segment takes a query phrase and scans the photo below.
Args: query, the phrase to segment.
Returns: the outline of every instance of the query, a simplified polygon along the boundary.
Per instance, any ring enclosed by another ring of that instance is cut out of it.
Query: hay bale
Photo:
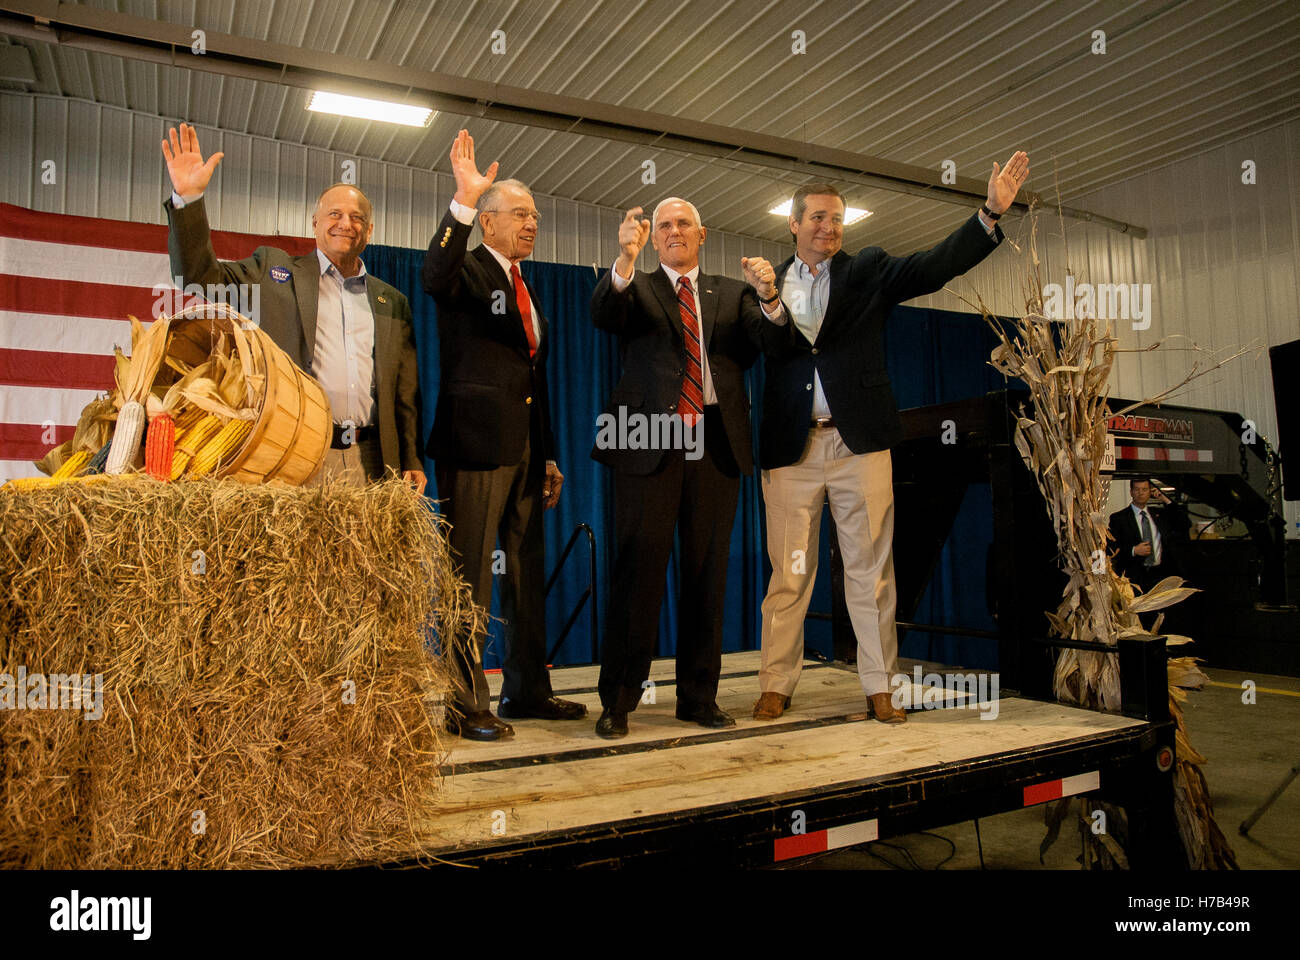
[[[425,645],[431,636],[468,635],[467,622],[483,616],[451,564],[440,520],[398,479],[357,488],[254,486],[221,479],[174,485],[128,475],[98,484],[73,483],[29,490],[0,489],[0,673],[102,675],[102,719],[71,709],[0,709],[0,866],[62,868],[279,867],[384,858],[402,851],[416,821],[430,813],[444,756],[435,710],[449,683],[441,661]]]

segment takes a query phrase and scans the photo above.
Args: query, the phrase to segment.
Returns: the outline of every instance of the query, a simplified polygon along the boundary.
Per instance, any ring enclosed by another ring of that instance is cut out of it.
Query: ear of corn
[[[203,476],[213,472],[218,465],[239,449],[252,428],[252,421],[244,420],[231,420],[213,437],[203,447],[196,456],[187,471],[187,476]]]
[[[214,414],[206,414],[192,426],[176,437],[170,477],[172,481],[178,479],[186,470],[199,451],[221,428],[221,418]]]
[[[8,488],[21,491],[41,488],[51,486],[58,482],[53,477],[42,476],[38,477],[26,477],[10,479],[5,485]]]
[[[105,472],[111,474],[124,473],[133,462],[143,437],[145,422],[145,410],[142,404],[137,401],[127,401],[120,410],[114,432]]]
[[[86,474],[103,475],[109,453],[111,449],[111,440],[101,447],[88,462],[85,472]]]
[[[67,458],[57,471],[50,478],[55,481],[60,481],[74,477],[83,469],[90,459],[90,454],[84,450],[79,450]]]
[[[175,423],[171,416],[165,413],[155,417],[149,424],[146,448],[146,469],[150,476],[163,481],[170,481],[171,477],[175,440]]]
[[[204,419],[207,414],[202,408],[194,405],[184,407],[173,415],[177,441],[187,431]]]

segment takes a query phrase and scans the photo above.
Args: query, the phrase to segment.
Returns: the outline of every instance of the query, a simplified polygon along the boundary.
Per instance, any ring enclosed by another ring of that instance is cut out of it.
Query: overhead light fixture
[[[871,215],[873,211],[847,206],[845,212],[844,226],[851,225]],[[771,214],[789,217],[792,209],[792,200],[789,199],[767,211]]]
[[[428,126],[434,113],[433,109],[422,107],[318,91],[314,91],[307,107],[309,111],[326,113],[362,119],[419,127]]]

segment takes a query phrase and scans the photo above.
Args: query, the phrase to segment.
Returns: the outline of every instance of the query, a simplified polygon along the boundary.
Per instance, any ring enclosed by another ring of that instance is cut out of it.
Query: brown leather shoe
[[[753,718],[757,720],[773,720],[781,717],[785,709],[789,707],[792,698],[773,692],[763,692],[755,704],[753,710]]]
[[[871,712],[877,721],[888,723],[906,723],[906,716],[903,710],[894,708],[889,693],[879,693],[870,696],[869,701]]]

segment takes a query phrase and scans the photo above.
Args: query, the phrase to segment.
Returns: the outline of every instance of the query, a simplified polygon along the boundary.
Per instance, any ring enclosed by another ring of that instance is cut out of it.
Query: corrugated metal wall
[[[45,211],[155,223],[165,222],[161,203],[171,191],[159,145],[170,123],[158,117],[78,100],[0,93],[0,170],[0,200]],[[426,247],[455,190],[452,176],[247,135],[198,128],[204,156],[221,150],[225,154],[206,200],[213,228],[242,232],[310,236],[310,211],[319,189],[343,178],[344,162],[355,164],[355,181],[375,203],[375,243],[418,248]],[[540,195],[535,197],[544,222],[533,257],[543,261],[606,266],[615,260],[621,211]],[[777,261],[790,253],[789,246],[717,232],[704,244],[704,270],[740,277],[740,257],[759,255]],[[54,160],[58,182],[42,184],[42,163]],[[509,156],[502,156],[503,177],[509,175]],[[646,265],[654,265],[653,253],[647,244]]]
[[[1148,227],[1145,241],[1079,221],[1061,221],[1045,213],[1038,224],[1045,282],[1064,282],[1067,262],[1079,281],[1151,284],[1152,325],[1141,331],[1122,319],[1115,329],[1122,350],[1112,386],[1114,396],[1151,396],[1177,383],[1196,361],[1205,366],[1209,356],[1190,351],[1193,344],[1221,355],[1247,345],[1252,352],[1190,385],[1172,402],[1238,411],[1276,445],[1277,426],[1266,346],[1300,338],[1300,123],[1292,122],[1078,200],[1073,205]],[[39,210],[163,223],[162,200],[170,191],[158,145],[168,124],[158,117],[77,100],[0,93],[0,199]],[[208,203],[215,228],[267,234],[309,235],[309,204],[322,185],[340,179],[345,161],[355,161],[357,181],[376,203],[375,243],[421,248],[427,243],[455,187],[450,176],[241,134],[199,129],[204,152],[226,152]],[[606,265],[614,259],[620,211],[538,195],[544,221],[535,256],[543,261]],[[1008,222],[1007,233],[1026,253],[1005,249],[939,294],[913,301],[918,305],[966,311],[977,292],[995,313],[1010,314],[1023,310],[1028,244],[1026,221]],[[739,277],[739,257],[758,254],[778,262],[791,252],[791,246],[715,233],[704,249],[704,269]],[[1032,157],[1038,190],[1050,181],[1051,158]],[[42,184],[42,164],[49,159],[56,164],[56,183]],[[1256,184],[1242,184],[1242,163],[1255,162]],[[1288,507],[1289,531],[1294,537],[1300,510]],[[953,206],[954,227],[969,213]],[[694,199],[708,221],[708,199]],[[1142,352],[1158,340],[1166,344],[1160,351]]]

